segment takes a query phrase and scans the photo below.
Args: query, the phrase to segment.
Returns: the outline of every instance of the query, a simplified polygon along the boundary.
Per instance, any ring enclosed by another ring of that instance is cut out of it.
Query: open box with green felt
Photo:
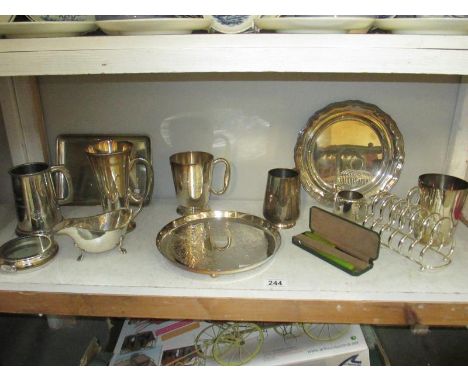
[[[311,207],[310,212],[310,231],[293,236],[292,242],[296,245],[348,273],[357,276],[371,269],[373,265],[373,261],[377,259],[380,246],[380,236],[375,232],[320,208],[316,207]]]

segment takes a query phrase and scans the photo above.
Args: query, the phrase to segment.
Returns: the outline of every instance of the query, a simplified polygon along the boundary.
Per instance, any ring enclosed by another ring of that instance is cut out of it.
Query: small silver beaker
[[[334,204],[334,213],[341,216],[346,219],[354,222],[361,223],[365,218],[367,207],[365,199],[363,194],[357,191],[346,190],[342,190],[335,193]]]
[[[263,209],[263,213],[264,217],[277,227],[283,229],[291,228],[295,225],[300,213],[300,185],[299,172],[294,169],[282,168],[269,169],[267,180]]]

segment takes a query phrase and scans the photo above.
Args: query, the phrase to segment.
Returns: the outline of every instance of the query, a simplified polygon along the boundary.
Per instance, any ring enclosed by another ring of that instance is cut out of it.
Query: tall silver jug
[[[138,210],[134,212],[130,229],[134,226],[134,219],[141,210],[145,199],[147,195],[142,195],[130,189],[129,180],[130,169],[139,162],[146,167],[146,182],[145,193],[151,192],[153,180],[153,169],[151,164],[143,158],[138,157],[134,158],[133,144],[126,141],[118,141],[110,139],[108,140],[103,140],[88,146],[85,151],[90,162],[101,194],[101,202],[104,212],[114,211],[121,208],[129,208],[130,201],[138,204]]]
[[[22,236],[34,233],[50,233],[53,227],[63,219],[60,209],[59,204],[69,202],[73,197],[73,191],[71,177],[67,169],[63,166],[50,166],[46,163],[42,162],[35,162],[18,165],[9,170],[12,181],[18,224],[16,230],[16,234]],[[59,199],[56,195],[52,175],[54,172],[61,172],[65,177],[68,187],[69,192],[67,196]]]

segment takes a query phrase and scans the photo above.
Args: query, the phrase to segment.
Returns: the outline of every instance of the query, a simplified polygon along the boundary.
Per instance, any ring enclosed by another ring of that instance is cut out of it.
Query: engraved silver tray
[[[375,105],[355,100],[350,100],[331,104],[316,112],[309,120],[306,126],[299,134],[295,148],[295,164],[300,173],[301,182],[305,190],[315,199],[325,204],[332,204],[337,190],[350,190],[357,191],[368,197],[383,191],[389,191],[398,180],[404,161],[404,139],[395,122],[391,117]]]
[[[134,146],[134,155],[145,159],[152,163],[150,138],[146,136],[132,135],[103,135],[81,134],[64,134],[58,136],[56,140],[56,160],[57,164],[64,165],[69,171],[72,178],[74,196],[69,205],[99,205],[101,201],[99,192],[92,168],[85,153],[85,149],[88,145],[104,139],[112,139],[120,141],[130,141]],[[146,174],[146,168],[142,165],[137,164],[130,173],[130,185],[132,189],[138,188],[142,194],[144,193]],[[57,174],[57,194],[60,198],[67,194],[66,186],[62,174]],[[144,204],[148,204],[151,200],[152,190],[148,195]]]
[[[156,240],[156,245],[162,255],[174,264],[188,271],[199,273],[208,274],[214,277],[219,275],[236,273],[250,270],[262,265],[271,259],[277,251],[281,243],[281,238],[277,229],[269,222],[259,217],[236,211],[208,211],[179,218],[166,225],[158,234]]]

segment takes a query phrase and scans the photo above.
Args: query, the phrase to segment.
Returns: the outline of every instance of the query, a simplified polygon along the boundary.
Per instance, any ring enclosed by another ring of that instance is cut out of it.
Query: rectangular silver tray
[[[105,139],[114,139],[120,141],[130,141],[134,146],[135,157],[141,157],[152,163],[150,137],[141,135],[103,135],[81,134],[64,134],[58,136],[56,140],[56,163],[66,166],[69,171],[72,178],[74,196],[72,201],[68,205],[100,205],[100,194],[95,180],[93,171],[84,150],[90,144]],[[142,165],[137,164],[132,170],[130,174],[130,187],[133,189],[138,188],[140,193],[144,193],[146,174],[146,168]],[[66,184],[62,174],[57,174],[57,193],[58,197],[62,197],[67,194]],[[152,188],[145,200],[145,205],[150,202],[152,194]]]

